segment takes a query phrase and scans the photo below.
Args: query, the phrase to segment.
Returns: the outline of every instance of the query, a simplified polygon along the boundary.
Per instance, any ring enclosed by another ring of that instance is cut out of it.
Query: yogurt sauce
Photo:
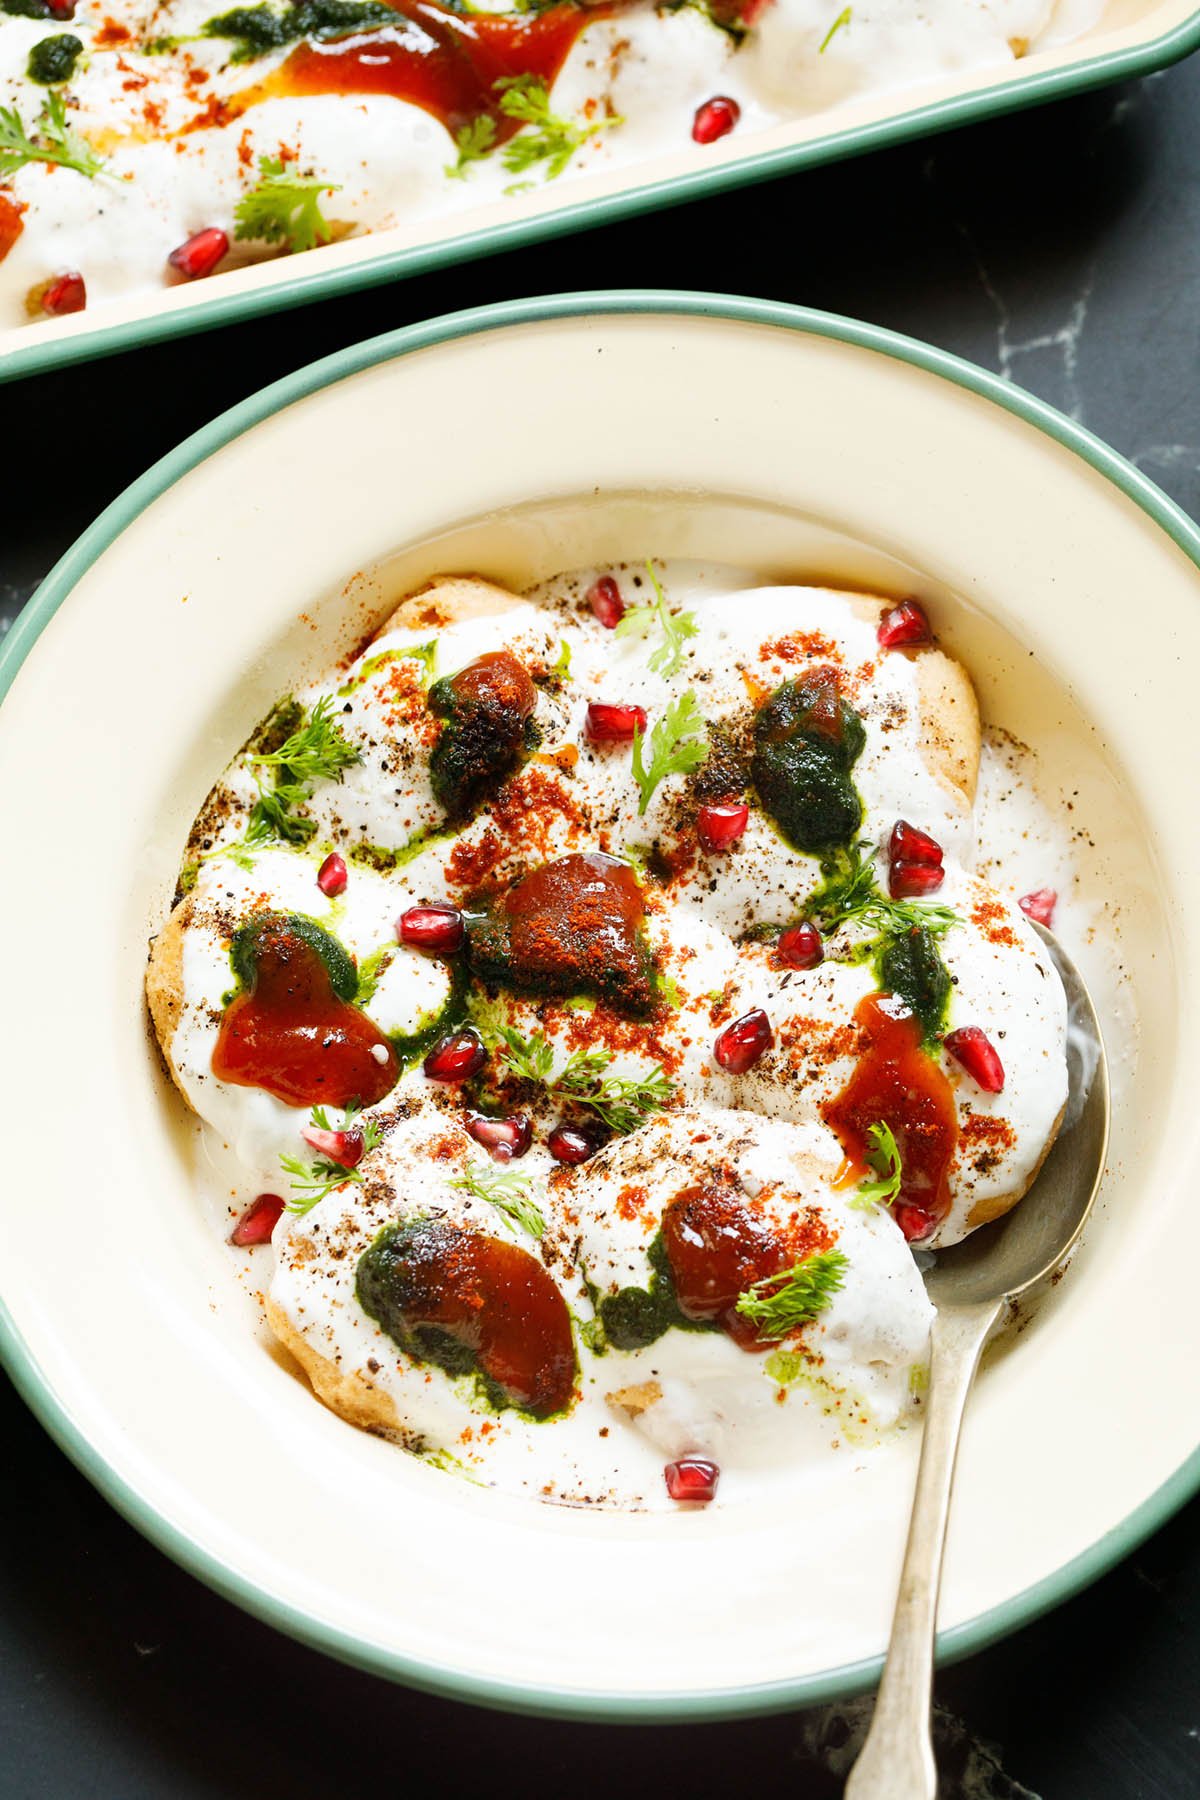
[[[868,744],[855,771],[867,837],[882,838],[901,810],[933,831],[948,852],[945,896],[966,921],[942,945],[958,990],[951,1006],[1003,1038],[1007,1083],[999,1097],[956,1084],[960,1121],[1002,1113],[1013,1142],[978,1173],[960,1161],[946,1241],[960,1234],[974,1201],[1019,1187],[1039,1155],[1064,1097],[1062,989],[1047,979],[1042,948],[1017,909],[1002,909],[1003,949],[968,922],[980,874],[1012,894],[1055,885],[1067,947],[1088,914],[1076,891],[1069,836],[1029,779],[1029,754],[997,733],[984,745],[977,818],[921,759],[914,662],[877,653],[873,620],[853,617],[838,593],[754,586],[745,572],[678,563],[660,569],[671,607],[693,611],[698,629],[672,682],[648,670],[646,644],[606,633],[578,605],[598,570],[557,578],[529,594],[529,605],[439,631],[389,631],[349,667],[296,696],[306,707],[328,694],[363,762],[312,796],[318,848],[259,850],[246,870],[231,856],[257,789],[240,757],[214,792],[193,838],[194,920],[184,939],[183,1012],[170,1054],[187,1097],[204,1118],[207,1203],[222,1234],[257,1193],[281,1189],[280,1153],[297,1153],[304,1115],[257,1089],[224,1086],[211,1076],[212,1049],[229,980],[228,930],[257,903],[318,918],[362,964],[374,957],[379,978],[365,1010],[385,1032],[412,1031],[442,1005],[450,984],[444,965],[396,944],[391,923],[407,904],[462,896],[485,863],[492,876],[581,847],[669,837],[678,777],[667,777],[640,818],[625,751],[614,757],[587,744],[581,725],[590,698],[640,700],[657,717],[670,693],[702,681],[707,719],[744,706],[748,666],[767,683],[788,678],[799,620],[806,657],[836,654],[860,692]],[[651,906],[646,930],[679,1001],[669,1023],[614,1056],[613,1073],[641,1075],[661,1061],[696,1113],[672,1113],[611,1144],[571,1181],[543,1147],[552,1104],[520,1164],[548,1217],[547,1256],[579,1322],[592,1316],[590,1289],[644,1280],[644,1244],[689,1157],[730,1156],[748,1193],[781,1179],[810,1185],[852,1269],[809,1335],[820,1355],[786,1380],[723,1335],[669,1331],[646,1350],[595,1357],[580,1344],[582,1398],[568,1418],[540,1425],[512,1412],[487,1416],[440,1370],[407,1362],[355,1301],[356,1259],[396,1211],[392,1187],[401,1184],[406,1207],[432,1209],[529,1249],[520,1225],[446,1182],[447,1169],[485,1161],[457,1126],[456,1107],[414,1069],[376,1111],[412,1110],[365,1165],[378,1171],[276,1227],[272,1300],[322,1354],[371,1377],[397,1404],[411,1446],[484,1482],[568,1502],[661,1506],[663,1456],[706,1450],[723,1462],[722,1501],[794,1472],[835,1445],[856,1455],[911,1418],[921,1392],[929,1310],[911,1253],[889,1218],[828,1187],[841,1155],[816,1106],[845,1081],[849,1061],[791,1083],[724,1074],[711,1055],[715,1020],[764,1004],[779,1032],[788,1029],[787,983],[758,950],[732,941],[755,918],[794,907],[816,878],[813,864],[770,833],[748,835],[714,881],[702,865],[673,887],[670,905]],[[449,840],[428,787],[423,671],[442,675],[503,644],[533,668],[559,666],[569,645],[569,679],[538,691],[543,750],[576,752],[575,779],[567,783],[548,754],[513,780],[542,784],[490,864],[486,814]],[[841,1025],[873,982],[866,966],[830,960],[805,976],[802,1035]],[[328,846],[365,844],[406,848],[401,866],[385,875],[353,860],[346,894],[327,904],[315,889],[315,869]],[[502,1018],[525,1033],[544,1030],[560,1069],[569,1055],[571,1012],[510,998]],[[637,1154],[654,1166],[635,1217],[613,1201],[629,1187],[628,1160]],[[657,1385],[657,1403],[634,1423],[605,1397],[646,1386]],[[619,571],[627,602],[648,595],[645,575]],[[880,754],[871,719],[889,723],[889,753]],[[262,1251],[244,1253],[247,1279],[261,1278]]]
[[[218,0],[78,0],[71,18],[0,16],[0,103],[16,107],[31,131],[49,92],[26,75],[30,51],[45,38],[67,30],[82,42],[83,54],[61,93],[72,128],[86,137],[107,166],[98,178],[29,161],[0,183],[0,323],[23,323],[29,295],[55,273],[73,269],[85,277],[88,308],[120,296],[154,292],[179,281],[166,257],[199,230],[220,227],[231,241],[222,269],[277,253],[261,241],[234,242],[235,207],[258,180],[260,156],[282,157],[290,171],[330,183],[322,208],[335,236],[411,225],[496,203],[523,181],[539,187],[553,167],[546,158],[514,173],[499,145],[452,176],[458,115],[448,120],[389,93],[362,91],[378,82],[374,50],[403,34],[386,26],[347,40],[362,59],[358,75],[338,74],[350,92],[298,92],[290,45],[238,62],[230,39],[201,36],[208,22],[231,9]],[[707,0],[660,12],[643,0],[621,1],[584,22],[560,67],[550,70],[550,107],[556,118],[577,126],[582,139],[555,179],[570,181],[681,151],[700,166],[709,150],[691,138],[696,109],[718,94],[737,102],[739,138],[849,101],[942,77],[1010,66],[1032,45],[1078,36],[1101,11],[1096,0],[888,0],[768,0],[742,0],[742,28],[734,0],[710,0],[717,17],[736,23],[733,32],[713,22]]]

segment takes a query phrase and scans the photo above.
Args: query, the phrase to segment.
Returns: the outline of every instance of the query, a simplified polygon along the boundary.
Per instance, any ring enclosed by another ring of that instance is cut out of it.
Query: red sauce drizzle
[[[959,1131],[952,1089],[942,1066],[923,1050],[920,1021],[891,996],[876,994],[865,997],[856,1008],[854,1019],[867,1041],[846,1088],[824,1108],[824,1116],[840,1140],[856,1179],[867,1173],[866,1153],[868,1127],[883,1121],[893,1131],[902,1159],[902,1188],[893,1214],[909,1240],[926,1237],[951,1209],[948,1175]]]
[[[774,1346],[760,1337],[757,1323],[736,1312],[736,1300],[754,1283],[784,1272],[809,1254],[830,1248],[834,1240],[815,1209],[799,1210],[784,1233],[747,1207],[744,1194],[728,1177],[720,1176],[711,1183],[686,1188],[670,1202],[662,1217],[662,1235],[680,1310],[690,1319],[717,1322],[743,1349],[764,1351]]]
[[[427,1221],[413,1237],[403,1261],[402,1321],[407,1327],[436,1326],[472,1350],[482,1370],[520,1407],[541,1417],[560,1412],[570,1403],[575,1383],[576,1366],[569,1311],[561,1294],[541,1263],[520,1247],[439,1221]]]
[[[280,925],[264,927],[257,940],[254,985],[231,1001],[223,1017],[212,1060],[213,1073],[222,1081],[263,1089],[290,1106],[307,1106],[323,1103],[345,1108],[352,1100],[367,1106],[386,1096],[399,1077],[399,1063],[388,1039],[360,1008],[336,996],[325,964],[312,946]],[[388,1056],[382,1063],[371,1052],[382,1045]]]
[[[303,42],[292,51],[279,71],[263,85],[272,91],[293,94],[330,93],[384,93],[416,105],[434,116],[452,133],[483,113],[492,116],[496,126],[495,143],[505,142],[521,125],[500,112],[494,83],[504,78],[528,75],[553,83],[581,31],[591,19],[610,15],[615,4],[554,6],[543,12],[524,15],[459,14],[426,0],[390,0],[404,25],[393,37],[377,31],[329,42]]]
[[[450,692],[459,705],[486,706],[495,711],[512,716],[517,726],[523,725],[533,712],[536,702],[536,690],[527,670],[509,651],[501,650],[484,654],[438,684]]]

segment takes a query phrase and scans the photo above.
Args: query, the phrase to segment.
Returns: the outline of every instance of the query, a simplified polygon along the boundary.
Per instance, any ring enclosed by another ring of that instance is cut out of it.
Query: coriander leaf
[[[644,637],[656,629],[662,632],[663,642],[648,659],[650,669],[666,678],[675,675],[683,664],[683,644],[697,633],[698,627],[692,613],[673,614],[668,610],[664,592],[651,563],[647,561],[646,566],[653,588],[652,601],[628,609],[615,627],[615,637]]]
[[[604,1073],[612,1059],[605,1051],[577,1052],[552,1086],[552,1091],[591,1111],[616,1133],[626,1136],[671,1101],[675,1091],[657,1064],[647,1076],[638,1078],[614,1077]]]
[[[623,123],[617,115],[582,124],[558,117],[550,110],[549,91],[545,82],[534,74],[498,79],[493,85],[501,112],[524,127],[508,142],[502,153],[503,166],[511,173],[522,174],[540,164],[545,164],[545,180],[552,180],[561,174],[577,150],[587,141],[601,131]]]
[[[857,1210],[872,1211],[876,1205],[889,1208],[900,1196],[902,1180],[902,1160],[893,1134],[886,1122],[880,1121],[870,1126],[867,1133],[868,1146],[865,1159],[877,1178],[862,1180],[850,1204]]]
[[[250,764],[285,771],[291,782],[312,784],[321,779],[333,779],[361,760],[359,751],[347,741],[340,727],[332,717],[333,701],[327,694],[318,700],[305,723],[292,733],[276,751],[263,755],[253,755],[247,759]]]
[[[310,1116],[312,1124],[319,1130],[348,1132],[356,1129],[362,1140],[362,1147],[353,1166],[346,1166],[329,1157],[318,1157],[309,1163],[288,1155],[280,1155],[281,1166],[291,1179],[292,1196],[286,1204],[286,1211],[298,1216],[305,1215],[335,1190],[350,1183],[361,1184],[363,1180],[359,1165],[364,1157],[379,1145],[383,1131],[375,1118],[366,1120],[359,1126],[354,1125],[361,1108],[352,1101],[344,1110],[341,1125],[333,1125],[324,1106],[313,1106]]]
[[[38,162],[69,168],[92,180],[105,169],[104,160],[96,156],[86,138],[72,129],[67,120],[64,102],[61,95],[53,92],[46,100],[37,119],[32,137],[28,134],[16,107],[0,107],[0,179],[4,179],[28,164]]]
[[[316,823],[293,810],[309,799],[317,780],[339,778],[345,769],[361,761],[360,752],[347,740],[332,716],[333,702],[329,696],[321,696],[308,717],[273,753],[248,756],[247,763],[254,771],[259,790],[243,839],[208,855],[229,856],[241,869],[253,868],[253,853],[276,841],[304,845],[316,834]],[[259,769],[274,770],[274,785],[267,788]]]
[[[758,1281],[740,1295],[736,1303],[736,1311],[757,1325],[759,1339],[777,1342],[825,1310],[834,1294],[842,1288],[848,1258],[839,1250],[813,1253],[787,1270]]]
[[[850,24],[852,16],[852,7],[846,6],[833,22],[819,47],[818,54],[824,54],[838,31],[846,27]]]
[[[871,854],[873,846],[865,840],[850,847],[839,868],[830,873],[805,907],[806,915],[818,921],[827,933],[844,923],[856,923],[885,936],[895,936],[920,927],[936,938],[960,923],[958,916],[949,906],[933,902],[894,899],[879,890]]]
[[[635,730],[632,754],[632,767],[640,792],[639,815],[645,814],[654,789],[665,776],[676,773],[685,774],[696,768],[708,754],[704,722],[693,690],[689,689],[682,697],[670,703],[654,726],[649,736],[650,758],[648,767],[644,761],[644,738]]]
[[[235,238],[282,244],[290,252],[301,252],[330,241],[333,231],[320,210],[320,194],[340,191],[340,185],[325,180],[287,175],[283,160],[264,155],[259,158],[259,184],[239,200],[235,208]]]
[[[464,178],[473,163],[487,157],[496,146],[496,127],[494,119],[486,114],[481,114],[460,128],[454,135],[454,142],[457,153],[456,163],[445,165],[444,172],[448,177],[460,179]]]
[[[596,1114],[612,1131],[625,1136],[671,1101],[675,1091],[665,1076],[660,1064],[643,1077],[624,1078],[606,1074],[613,1058],[606,1050],[576,1051],[558,1077],[552,1075],[553,1051],[547,1040],[538,1033],[527,1039],[511,1026],[499,1027],[496,1041],[504,1064],[515,1076],[542,1084],[550,1095],[567,1100]]]
[[[532,1177],[515,1171],[505,1171],[477,1163],[469,1166],[464,1175],[450,1179],[447,1185],[488,1203],[503,1216],[533,1237],[540,1237],[545,1231],[545,1218],[531,1197]]]
[[[503,1064],[517,1077],[539,1083],[546,1083],[553,1064],[553,1051],[545,1037],[538,1034],[526,1039],[512,1026],[500,1026],[497,1032],[503,1048],[501,1052]]]

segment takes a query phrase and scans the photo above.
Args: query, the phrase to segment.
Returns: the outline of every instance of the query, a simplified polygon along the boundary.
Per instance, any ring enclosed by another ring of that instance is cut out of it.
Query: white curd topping
[[[186,1097],[239,1161],[237,1210],[261,1191],[294,1195],[276,1233],[271,1302],[316,1357],[378,1398],[404,1443],[488,1482],[566,1500],[659,1505],[663,1457],[710,1456],[722,1465],[725,1498],[743,1479],[902,1425],[919,1401],[930,1310],[910,1249],[887,1205],[864,1200],[838,1131],[837,1105],[866,1050],[858,1009],[879,987],[876,922],[856,917],[826,932],[825,959],[813,969],[780,966],[777,932],[817,903],[830,868],[791,845],[759,805],[731,851],[700,850],[687,773],[666,774],[641,807],[628,744],[593,744],[585,727],[589,703],[643,706],[650,733],[671,703],[694,694],[710,740],[736,733],[779,685],[831,669],[865,733],[851,776],[863,808],[857,856],[886,896],[889,832],[904,817],[942,846],[945,878],[928,900],[953,915],[934,935],[949,990],[934,1042],[919,1054],[942,1082],[957,1134],[944,1211],[927,1243],[950,1244],[1025,1188],[1054,1135],[1066,1097],[1065,1000],[1051,960],[1013,895],[1051,885],[1072,917],[1072,869],[1048,816],[1024,796],[1019,756],[998,738],[985,748],[980,804],[988,823],[981,854],[970,799],[929,748],[930,702],[918,653],[880,651],[877,604],[828,589],[756,586],[735,571],[659,568],[667,616],[691,618],[674,673],[649,669],[659,636],[613,636],[582,600],[597,570],[549,581],[511,609],[434,630],[389,630],[350,664],[294,696],[305,718],[323,701],[358,760],[335,780],[318,781],[301,810],[315,828],[304,844],[246,842],[253,804],[269,780],[247,754],[236,759],[196,822],[185,886],[181,1013],[168,1053]],[[469,1015],[502,1075],[505,1031],[545,1050],[539,1076],[516,1093],[533,1142],[517,1162],[497,1165],[466,1131],[467,1109],[455,1084],[426,1079],[419,1059],[454,993],[450,961],[398,943],[395,922],[408,907],[443,901],[478,912],[523,876],[562,856],[603,851],[637,869],[658,1001],[649,1018],[623,1017],[607,1003],[477,987]],[[366,1112],[379,1139],[350,1179],[303,1211],[279,1158],[312,1160],[309,1111],[213,1075],[212,1058],[235,981],[229,946],[239,926],[263,911],[312,918],[357,961],[362,1011],[389,1037],[420,1046],[395,1088]],[[566,1417],[544,1421],[494,1406],[475,1380],[404,1352],[356,1295],[358,1260],[387,1225],[431,1219],[500,1239],[541,1260],[575,1320],[578,1396]],[[715,1183],[771,1230],[845,1260],[840,1282],[803,1327],[748,1349],[724,1329],[670,1327],[642,1346],[604,1340],[605,1302],[625,1290],[654,1291],[653,1246],[682,1191]],[[429,754],[443,728],[426,704],[428,684],[503,648],[534,678],[533,737],[520,765],[464,826],[449,825],[430,784]],[[663,1083],[666,1107],[574,1169],[555,1161],[546,1143],[556,1122],[595,1123],[554,1089],[582,1054],[601,1049],[608,1079]],[[771,1050],[741,1074],[722,1067],[715,1046],[726,1026],[759,1007],[771,1022]],[[939,1041],[966,1026],[982,1031],[1004,1065],[1003,1089],[989,1093]],[[317,885],[317,870],[334,847],[348,864],[346,891],[330,900]],[[518,1210],[486,1192],[498,1173],[526,1177]],[[653,597],[645,572],[618,571],[627,606]],[[1011,860],[993,819],[1015,819]]]

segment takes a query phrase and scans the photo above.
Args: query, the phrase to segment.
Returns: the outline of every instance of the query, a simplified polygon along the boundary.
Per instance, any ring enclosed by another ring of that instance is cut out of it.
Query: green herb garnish
[[[653,600],[628,609],[615,627],[615,637],[644,637],[656,629],[661,632],[664,641],[649,658],[649,668],[665,678],[675,675],[683,664],[683,644],[697,634],[698,628],[693,614],[687,612],[674,614],[669,611],[662,587],[651,563],[647,560],[646,567],[653,589]]]
[[[846,923],[858,924],[877,934],[892,937],[919,927],[936,939],[961,921],[951,907],[935,902],[892,899],[879,888],[871,854],[874,847],[866,840],[850,846],[806,905],[806,915],[818,921],[827,933]]]
[[[516,120],[524,127],[505,147],[502,153],[503,166],[511,173],[522,174],[543,163],[545,179],[550,181],[561,174],[577,150],[587,141],[601,131],[624,122],[619,116],[608,117],[583,124],[561,118],[551,111],[548,86],[540,77],[533,74],[502,78],[494,83],[500,110],[506,117]]]
[[[640,791],[639,815],[645,814],[655,787],[669,774],[686,774],[698,767],[708,754],[704,723],[693,691],[689,689],[682,697],[669,703],[649,735],[650,757],[648,767],[643,756],[645,740],[635,728],[631,766]]]
[[[590,1110],[617,1134],[627,1135],[668,1104],[675,1092],[658,1064],[642,1078],[617,1078],[606,1073],[613,1059],[609,1053],[600,1050],[574,1053],[559,1076],[553,1077],[553,1049],[545,1037],[537,1033],[527,1039],[513,1027],[501,1026],[497,1034],[502,1063],[517,1078],[529,1080],[545,1087],[548,1092]]]
[[[340,191],[340,185],[321,179],[287,175],[283,159],[264,155],[259,158],[259,183],[239,200],[235,208],[235,237],[282,245],[291,252],[303,252],[330,241],[333,231],[320,210],[320,194]]]
[[[247,757],[260,790],[243,839],[214,853],[229,856],[242,868],[253,867],[253,853],[276,841],[304,845],[316,832],[316,823],[293,810],[308,800],[318,779],[335,779],[361,759],[359,751],[349,743],[332,716],[333,700],[323,695],[307,718],[273,753]],[[274,784],[268,787],[259,770],[274,770]]]
[[[486,1164],[475,1163],[469,1166],[465,1175],[448,1180],[447,1185],[484,1201],[533,1238],[539,1237],[545,1232],[545,1218],[531,1197],[532,1177],[517,1171],[497,1169]]]
[[[335,1190],[349,1183],[361,1184],[363,1179],[359,1166],[347,1167],[328,1157],[319,1157],[309,1163],[287,1155],[280,1155],[281,1166],[291,1179],[292,1196],[287,1202],[286,1211],[302,1217]],[[360,1109],[352,1103],[345,1109],[341,1125],[332,1124],[324,1107],[315,1105],[310,1113],[313,1126],[324,1131],[350,1131]],[[383,1132],[375,1119],[367,1119],[361,1126],[364,1157],[380,1143]]]
[[[445,165],[444,172],[449,178],[464,179],[472,164],[487,157],[495,148],[497,132],[494,119],[489,114],[481,114],[457,130],[454,135],[454,142],[457,153],[456,163]]]
[[[538,1033],[526,1039],[514,1026],[499,1026],[497,1031],[502,1062],[515,1077],[548,1086],[553,1063],[553,1051],[547,1039]]]
[[[96,156],[86,138],[74,131],[68,123],[63,98],[55,93],[48,96],[40,112],[32,137],[27,133],[16,107],[0,107],[0,179],[4,179],[30,163],[40,162],[71,169],[92,180],[105,169],[104,160]]]
[[[321,779],[336,779],[343,771],[361,760],[359,751],[348,742],[339,726],[331,717],[333,702],[328,695],[321,697],[313,708],[306,722],[296,730],[272,753],[251,755],[247,760],[251,765],[278,769],[280,781],[311,786]]]
[[[626,1136],[667,1105],[674,1095],[674,1089],[665,1077],[661,1065],[656,1065],[645,1077],[625,1078],[604,1074],[612,1059],[606,1051],[576,1052],[553,1085],[554,1092],[591,1111],[614,1132]]]
[[[899,1198],[902,1181],[902,1161],[894,1135],[886,1122],[880,1121],[870,1126],[867,1132],[867,1146],[864,1158],[874,1174],[874,1179],[863,1179],[850,1203],[857,1210],[869,1211],[878,1206],[888,1208]]]
[[[850,24],[852,16],[852,7],[846,6],[833,22],[826,35],[819,47],[818,54],[824,54],[838,31],[846,27]]]
[[[777,1342],[825,1310],[834,1294],[842,1288],[849,1259],[838,1250],[813,1253],[785,1271],[758,1281],[740,1295],[736,1303],[736,1311],[757,1325],[759,1339]]]

